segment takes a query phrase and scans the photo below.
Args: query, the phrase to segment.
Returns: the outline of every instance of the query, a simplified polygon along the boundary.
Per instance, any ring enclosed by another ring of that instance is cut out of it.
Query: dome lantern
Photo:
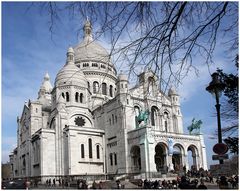
[[[92,41],[93,40],[92,33],[92,26],[89,20],[88,19],[87,17],[87,22],[86,20],[85,24],[83,28],[84,32],[84,39],[88,41]]]
[[[67,64],[74,64],[74,51],[72,47],[69,47],[67,54]]]

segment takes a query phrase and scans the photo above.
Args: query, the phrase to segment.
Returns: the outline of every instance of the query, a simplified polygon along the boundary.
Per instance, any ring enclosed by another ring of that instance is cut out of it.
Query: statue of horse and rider
[[[140,111],[138,116],[135,117],[136,123],[136,127],[139,128],[139,126],[144,120],[144,126],[146,126],[148,118],[149,118],[149,112],[150,114],[149,110],[145,110],[147,111]]]
[[[196,122],[194,117],[192,120],[192,124],[186,128],[189,130],[189,134],[192,134],[192,131],[195,130],[195,134],[200,134],[200,130],[202,123],[202,121],[200,120],[196,120]]]

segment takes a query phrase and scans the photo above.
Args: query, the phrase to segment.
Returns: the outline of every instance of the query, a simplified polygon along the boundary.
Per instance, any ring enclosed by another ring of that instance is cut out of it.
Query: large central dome
[[[111,65],[110,56],[106,49],[96,42],[96,40],[93,40],[92,33],[92,27],[90,21],[87,20],[84,26],[84,37],[83,41],[76,46],[74,47],[75,57],[75,61],[78,62],[92,61],[103,62]]]

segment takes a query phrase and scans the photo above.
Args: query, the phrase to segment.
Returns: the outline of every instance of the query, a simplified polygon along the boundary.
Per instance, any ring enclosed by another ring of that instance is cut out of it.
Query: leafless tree
[[[198,64],[209,64],[213,63],[212,56],[218,40],[221,39],[226,50],[236,51],[238,48],[238,2],[72,2],[66,3],[46,2],[40,4],[41,10],[45,11],[49,14],[50,22],[49,29],[53,35],[55,24],[61,20],[60,14],[67,11],[67,15],[71,18],[79,17],[83,19],[89,18],[93,24],[102,26],[96,33],[98,38],[104,34],[109,36],[111,40],[111,55],[115,56],[116,62],[127,64],[129,69],[129,74],[139,73],[139,67],[150,68],[158,74],[161,90],[165,91],[169,83],[175,83],[176,86],[187,75],[190,70],[194,70],[198,75]],[[193,60],[198,56],[202,56],[203,63],[197,63]]]

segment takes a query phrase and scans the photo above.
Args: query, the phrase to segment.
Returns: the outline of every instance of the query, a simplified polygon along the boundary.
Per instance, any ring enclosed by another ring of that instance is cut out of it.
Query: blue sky
[[[24,3],[2,3],[2,162],[6,162],[11,151],[16,145],[17,116],[21,115],[24,103],[27,99],[35,100],[45,73],[48,72],[51,78],[52,86],[56,75],[65,63],[67,49],[71,45],[75,45],[80,41],[76,34],[77,29],[83,25],[83,21],[77,17],[71,20],[67,19],[63,14],[61,15],[62,23],[58,25],[52,39],[48,29],[49,25],[49,16],[42,14],[35,8],[25,11],[30,4]],[[232,61],[234,57],[231,57],[222,49],[219,43],[214,56],[215,63],[208,70],[207,66],[202,64],[201,58],[195,58],[194,62],[199,62],[199,76],[196,76],[192,70],[177,89],[181,97],[181,107],[183,116],[185,131],[187,134],[186,127],[191,124],[192,118],[201,119],[203,123],[202,133],[203,132],[207,149],[208,165],[218,162],[210,160],[213,153],[212,148],[218,139],[210,139],[217,128],[215,113],[215,100],[205,89],[208,84],[211,80],[210,72],[214,72],[217,67],[224,69],[225,72],[233,72],[236,70]]]

